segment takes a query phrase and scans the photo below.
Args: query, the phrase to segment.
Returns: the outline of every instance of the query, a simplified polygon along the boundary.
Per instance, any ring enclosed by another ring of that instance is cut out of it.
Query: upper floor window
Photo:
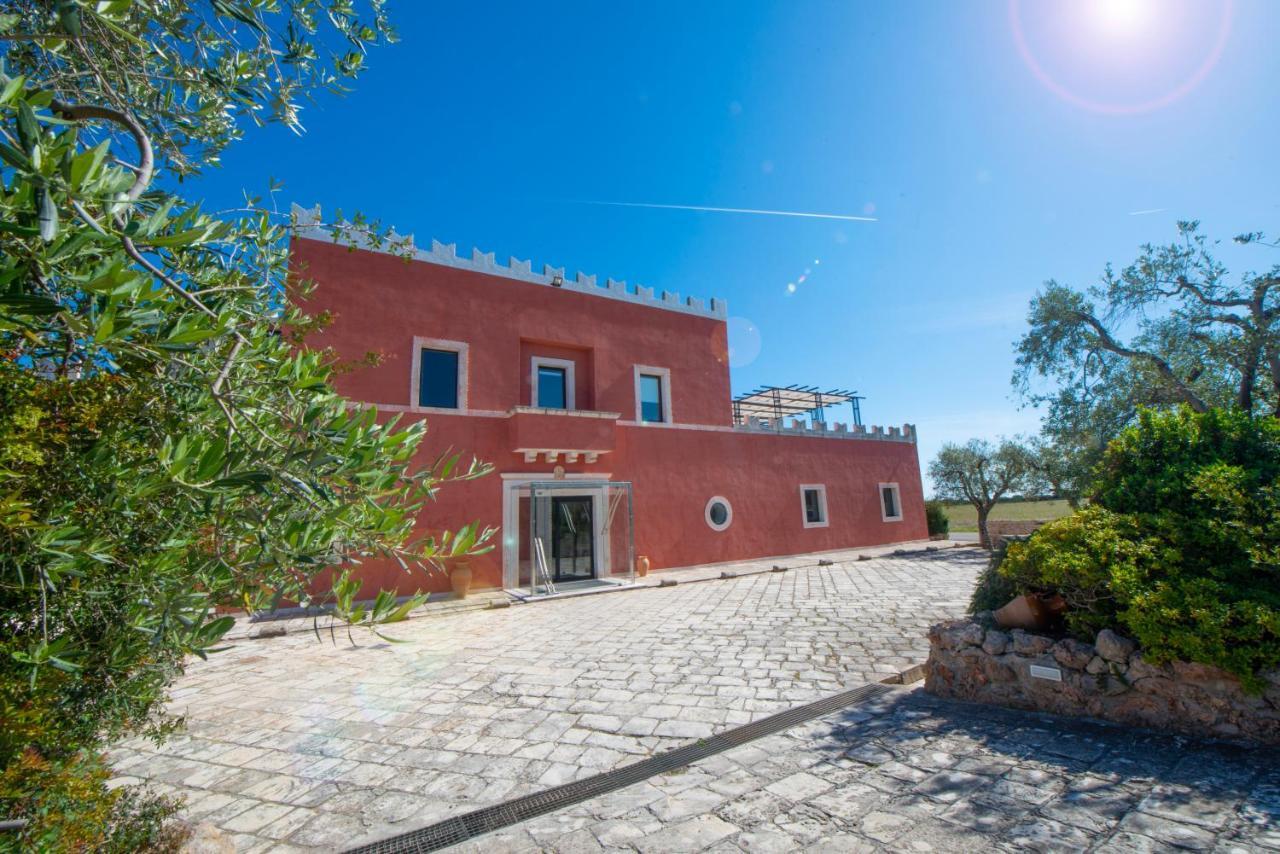
[[[897,483],[883,483],[879,485],[882,508],[882,521],[898,521],[902,519],[902,510],[900,500],[899,487]]]
[[[572,360],[558,359],[546,357],[534,357],[532,361],[531,384],[532,392],[531,396],[532,404],[539,407],[555,409],[575,409],[575,391],[574,372],[575,364]]]
[[[415,353],[412,382],[414,401],[416,407],[442,409],[466,409],[466,363],[467,347],[466,343],[420,338],[415,338]]]
[[[636,366],[636,384],[637,420],[641,422],[660,423],[671,421],[670,402],[670,374],[668,369]]]
[[[826,527],[828,523],[827,502],[826,489],[825,485],[801,485],[802,510],[804,522],[804,527]]]
[[[565,369],[541,365],[538,369],[538,391],[537,406],[541,407],[562,409],[566,408],[566,374]]]

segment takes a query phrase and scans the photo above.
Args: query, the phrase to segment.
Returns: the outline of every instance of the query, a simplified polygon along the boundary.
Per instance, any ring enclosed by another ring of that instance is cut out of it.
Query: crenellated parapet
[[[744,423],[735,426],[735,430],[754,433],[771,433],[829,438],[858,439],[899,442],[915,444],[917,440],[916,428],[912,424],[890,427],[855,425],[850,426],[840,422],[829,422],[798,419],[773,419],[749,416]]]
[[[624,301],[647,306],[718,319],[727,319],[727,302],[717,297],[707,301],[694,297],[681,298],[680,294],[667,291],[656,293],[654,288],[641,285],[628,286],[626,282],[608,278],[601,285],[596,276],[578,272],[572,280],[566,274],[566,268],[543,265],[541,271],[535,271],[532,261],[510,257],[505,265],[496,261],[496,254],[473,248],[470,257],[459,256],[456,244],[445,244],[433,238],[430,249],[415,246],[413,235],[402,236],[392,229],[383,240],[373,239],[364,231],[342,222],[327,225],[322,222],[320,205],[308,209],[295,204],[292,209],[296,236],[411,258],[419,261]]]

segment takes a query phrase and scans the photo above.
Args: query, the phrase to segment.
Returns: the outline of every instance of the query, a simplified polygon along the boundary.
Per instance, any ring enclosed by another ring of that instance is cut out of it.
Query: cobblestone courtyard
[[[400,644],[303,635],[245,642],[193,668],[174,693],[174,709],[187,713],[190,729],[159,752],[142,742],[122,746],[114,755],[119,773],[186,795],[189,815],[232,833],[238,851],[332,851],[591,775],[887,675],[924,660],[928,624],[961,612],[984,556],[973,549],[846,560],[774,573],[423,618],[392,628]],[[1280,851],[1280,754],[1097,724],[952,703],[907,688],[716,755],[690,766],[465,843],[459,851],[643,852],[906,851]]]
[[[189,814],[234,834],[239,851],[267,850],[278,843],[329,851],[371,834],[389,834],[594,773],[902,670],[925,659],[929,624],[962,613],[983,555],[968,549],[856,560],[852,552],[826,567],[809,566],[791,571],[561,600],[412,620],[387,631],[405,643],[383,643],[365,634],[317,638],[312,633],[244,642],[193,666],[173,693],[173,709],[187,716],[188,730],[157,753],[150,743],[132,741],[112,753],[119,774],[153,781],[188,797]]]
[[[906,688],[870,704],[837,713],[715,756],[677,773],[665,775],[455,848],[473,854],[512,851],[596,852],[631,849],[647,854],[704,850],[729,854],[784,851],[1105,852],[1205,851],[1236,852],[1280,850],[1280,751],[1227,746],[1089,722],[955,703]]]

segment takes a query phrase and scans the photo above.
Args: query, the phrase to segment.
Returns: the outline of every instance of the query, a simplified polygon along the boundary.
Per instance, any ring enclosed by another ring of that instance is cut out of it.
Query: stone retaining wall
[[[1260,695],[1247,694],[1236,677],[1215,667],[1180,661],[1161,667],[1146,661],[1134,642],[1105,629],[1092,644],[1072,639],[1059,640],[1018,630],[1006,631],[986,627],[990,621],[959,620],[934,625],[930,631],[930,653],[925,670],[925,690],[938,696],[1065,715],[1082,716],[1194,735],[1280,744],[1280,670],[1266,675],[1266,690]]]

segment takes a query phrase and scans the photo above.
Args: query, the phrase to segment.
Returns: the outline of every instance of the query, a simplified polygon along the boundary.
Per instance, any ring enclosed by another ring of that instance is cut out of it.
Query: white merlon
[[[425,258],[422,252],[415,251],[415,256],[422,260],[429,260],[443,265],[456,266],[460,260],[456,253],[456,244],[445,244],[433,239],[431,252]]]
[[[801,434],[834,439],[853,439],[915,443],[917,439],[915,427],[909,424],[898,427],[885,428],[880,426],[848,425],[838,422],[810,421],[794,419],[783,419],[775,420],[750,415],[744,424],[735,425],[734,430],[742,432],[787,435]]]
[[[538,284],[550,285],[557,276],[571,290],[694,315],[722,319],[728,318],[726,300],[714,297],[706,301],[691,296],[682,302],[679,294],[663,291],[660,298],[655,297],[655,289],[637,285],[633,291],[629,290],[625,282],[608,278],[602,287],[597,282],[597,276],[579,272],[573,282],[565,280],[565,268],[544,265],[542,274],[534,272],[532,262],[511,257],[506,265],[496,262],[496,254],[473,249],[470,258],[458,257],[456,244],[445,244],[433,238],[430,251],[415,247],[413,235],[401,236],[393,230],[389,232],[385,244],[379,244],[364,230],[357,230],[344,221],[326,226],[321,219],[321,209],[318,204],[309,209],[294,204],[292,208],[296,236],[391,254],[408,254],[417,260]]]

